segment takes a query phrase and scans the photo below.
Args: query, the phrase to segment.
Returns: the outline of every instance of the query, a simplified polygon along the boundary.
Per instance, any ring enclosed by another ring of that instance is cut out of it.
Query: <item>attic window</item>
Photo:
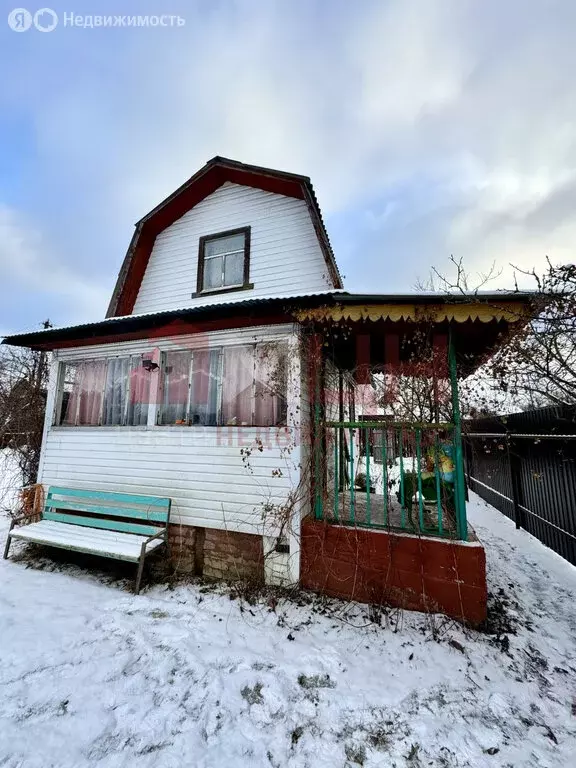
[[[250,254],[250,227],[245,227],[208,236],[201,237],[199,242],[198,273],[197,295],[208,293],[241,290],[253,287],[249,282]]]

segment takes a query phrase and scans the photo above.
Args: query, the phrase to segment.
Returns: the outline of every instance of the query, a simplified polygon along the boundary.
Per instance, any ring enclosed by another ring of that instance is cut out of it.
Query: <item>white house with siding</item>
[[[307,505],[306,492],[296,499],[294,491],[302,482],[302,433],[307,427],[297,329],[285,305],[306,296],[332,293],[343,288],[309,178],[243,164],[217,157],[138,223],[118,279],[106,321],[13,338],[15,342],[52,350],[50,383],[38,480],[42,485],[164,496],[171,498],[171,524],[224,532],[230,541],[238,533],[263,537],[263,552],[280,550],[266,558],[268,580],[298,580],[298,528],[280,521],[282,508],[290,499],[290,513],[297,521]],[[240,560],[243,547],[233,543]]]
[[[209,576],[254,577],[276,584],[295,583],[337,597],[437,611],[477,624],[486,618],[485,556],[466,520],[464,468],[457,379],[474,371],[513,328],[527,321],[531,297],[518,293],[451,297],[434,295],[353,295],[344,291],[313,188],[308,178],[216,157],[137,223],[104,321],[10,336],[4,343],[52,352],[51,367],[38,484],[66,490],[75,500],[63,504],[61,491],[50,497],[51,510],[87,511],[77,500],[88,493],[115,492],[171,507],[169,532],[173,567]],[[430,412],[414,421],[400,408],[393,409],[406,377],[433,384]],[[377,380],[386,383],[383,402],[398,416],[382,421],[373,404],[365,412],[362,393],[371,393]],[[434,509],[426,507],[422,483],[434,475]],[[408,475],[417,475],[418,493],[404,495]],[[453,471],[443,472],[439,448],[453,460]],[[136,585],[138,591],[147,544],[143,543]],[[390,474],[398,451],[401,462],[397,479]],[[87,527],[95,521],[77,516],[74,525]]]

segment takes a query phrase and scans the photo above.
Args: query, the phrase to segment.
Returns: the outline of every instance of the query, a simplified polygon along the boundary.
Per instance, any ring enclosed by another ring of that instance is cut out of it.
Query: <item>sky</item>
[[[60,20],[53,32],[13,31],[6,21],[15,3],[0,0],[0,279],[4,294],[0,310],[0,334],[35,328],[48,317],[56,326],[103,318],[135,222],[215,155],[311,176],[347,290],[385,292],[410,291],[435,267],[447,273],[452,253],[473,276],[485,273],[493,262],[501,273],[487,288],[512,286],[512,266],[541,269],[548,255],[553,262],[572,261],[576,229],[576,45],[576,4],[570,0],[239,0],[74,0],[50,3]],[[180,15],[183,26],[82,28],[62,25],[64,15]]]

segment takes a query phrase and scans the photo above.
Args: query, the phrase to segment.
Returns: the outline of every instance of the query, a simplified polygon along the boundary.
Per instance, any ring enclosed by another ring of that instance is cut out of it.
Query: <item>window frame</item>
[[[87,359],[81,358],[66,360],[58,360],[57,389],[52,420],[52,428],[56,427],[66,429],[86,428],[91,429],[102,426],[102,420],[104,403],[108,361],[111,358],[103,357],[96,357]],[[97,424],[79,424],[78,421],[80,413],[81,401],[79,396],[76,406],[74,417],[74,423],[70,424],[63,423],[64,411],[64,391],[66,376],[66,366],[75,366],[77,376],[78,368],[87,363],[100,363],[102,362],[106,363],[106,368],[104,378],[104,387],[101,394]]]
[[[197,287],[196,292],[192,294],[192,298],[201,296],[219,294],[252,289],[254,286],[250,281],[250,256],[251,226],[246,226],[238,228],[219,232],[208,235],[200,236],[199,241],[197,279]],[[204,288],[205,257],[206,245],[210,241],[241,234],[244,234],[244,253],[243,282],[232,286],[223,286],[216,288]]]
[[[160,379],[159,386],[161,393],[156,413],[155,426],[163,428],[186,427],[186,428],[195,427],[207,428],[220,426],[222,382],[223,346],[208,348],[202,348],[191,350],[184,348],[180,348],[161,351],[159,373]],[[192,410],[192,397],[193,391],[192,384],[194,372],[195,354],[206,352],[216,352],[218,356],[217,368],[218,372],[216,384],[216,425],[195,424],[190,418]],[[184,423],[171,423],[165,421],[166,411],[170,404],[166,402],[166,393],[167,355],[171,353],[188,353],[190,357],[188,364],[188,390]]]
[[[149,416],[146,424],[130,424],[128,418],[130,407],[130,400],[132,380],[130,375],[133,368],[132,361],[138,359],[143,360],[143,355],[139,353],[129,353],[91,358],[82,358],[66,359],[57,361],[58,368],[56,380],[57,390],[55,396],[51,427],[67,429],[80,428],[87,428],[92,429],[101,427],[108,429],[127,428],[134,430],[148,426]],[[102,391],[97,424],[79,424],[78,419],[81,405],[79,397],[76,407],[75,420],[73,424],[62,423],[64,403],[64,390],[66,374],[66,366],[79,366],[90,363],[105,363],[104,387]],[[125,385],[123,413],[120,424],[103,424],[109,366],[110,361],[119,359],[129,359],[128,372]],[[148,393],[151,398],[152,392]]]
[[[285,354],[289,354],[290,340],[283,337],[273,339],[243,340],[233,344],[223,343],[209,347],[194,349],[182,347],[160,349],[158,355],[157,382],[150,382],[149,400],[146,423],[128,423],[130,403],[132,359],[145,359],[146,353],[135,352],[85,358],[56,359],[56,387],[52,409],[50,429],[77,429],[81,428],[126,429],[134,430],[156,428],[164,429],[177,427],[210,429],[234,426],[252,429],[283,428],[288,426],[288,403],[290,388],[290,374],[283,383],[283,392],[270,392],[271,396],[284,403],[281,413],[283,417],[280,422],[273,424],[256,424],[257,404],[257,372],[260,347],[272,344],[278,344],[285,348]],[[99,411],[98,424],[77,424],[80,408],[80,398],[76,406],[75,423],[63,423],[64,393],[67,367],[100,362],[105,363],[106,367]],[[222,423],[224,360],[226,350],[245,347],[250,349],[253,365],[251,392],[251,424],[231,425]],[[190,418],[192,407],[192,383],[194,367],[195,353],[206,351],[217,353],[216,398],[216,424],[196,424]],[[186,424],[163,423],[166,405],[165,396],[166,355],[174,352],[185,352],[191,356],[188,365],[188,390],[186,408]],[[109,365],[111,361],[126,358],[130,361],[126,387],[124,411],[120,424],[104,424],[103,420]]]
[[[283,398],[285,405],[284,417],[281,423],[268,425],[256,424],[256,412],[257,386],[256,371],[259,349],[263,344],[278,343],[286,346],[286,353],[289,354],[289,342],[285,338],[271,342],[267,340],[257,341],[246,341],[236,344],[221,344],[208,350],[218,354],[218,371],[216,387],[216,425],[206,425],[196,424],[191,421],[190,416],[192,409],[192,388],[191,384],[194,368],[194,354],[208,349],[188,350],[184,348],[178,348],[162,351],[160,361],[160,386],[162,394],[156,416],[155,426],[163,428],[184,428],[188,429],[196,427],[204,429],[227,428],[232,427],[251,429],[271,429],[288,427],[289,422],[288,417],[289,377],[285,378],[285,394],[273,393],[272,397]],[[253,367],[252,372],[250,416],[251,424],[224,424],[222,420],[223,400],[224,362],[226,350],[246,348],[251,350],[251,354]],[[186,408],[186,423],[180,424],[165,422],[165,416],[167,404],[165,401],[166,393],[165,383],[167,355],[170,353],[189,352],[190,356],[188,383],[188,394]]]

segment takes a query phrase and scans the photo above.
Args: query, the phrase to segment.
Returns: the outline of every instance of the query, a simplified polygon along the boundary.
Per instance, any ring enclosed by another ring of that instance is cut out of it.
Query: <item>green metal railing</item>
[[[462,442],[461,420],[457,376],[457,365],[455,349],[452,334],[450,330],[448,350],[449,373],[451,385],[452,403],[452,409],[454,425],[455,471],[455,482],[456,506],[459,511],[459,538],[466,541],[468,537],[466,511],[466,491]]]
[[[466,496],[455,348],[452,328],[449,329],[447,368],[440,374],[450,379],[451,401],[451,423],[391,421],[387,416],[378,421],[326,421],[319,374],[314,376],[314,431],[313,450],[314,482],[313,489],[315,518],[341,524],[400,530],[467,540]],[[345,413],[340,401],[340,419]],[[435,392],[436,412],[438,414],[438,398]],[[354,408],[349,407],[348,412],[354,414]]]
[[[463,477],[463,467],[457,467],[463,453],[457,449],[458,431],[453,423],[357,422],[343,421],[317,423],[315,446],[315,517],[339,524],[381,529],[392,529],[437,536],[466,539],[467,534]]]

